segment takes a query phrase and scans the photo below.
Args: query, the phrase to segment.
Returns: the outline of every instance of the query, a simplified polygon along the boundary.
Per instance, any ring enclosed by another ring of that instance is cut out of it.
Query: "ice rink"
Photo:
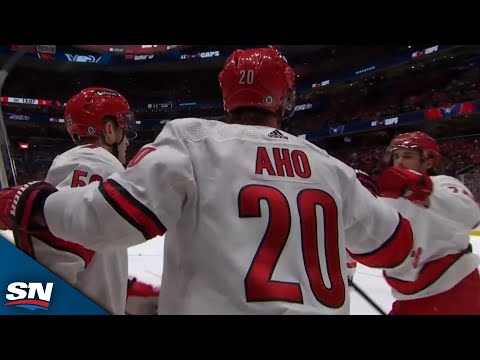
[[[129,249],[130,269],[130,274],[145,282],[152,284],[159,284],[161,280],[161,276],[163,261],[163,238],[157,238],[146,243]],[[368,295],[387,313],[390,309],[393,299],[389,288],[381,275],[381,271],[368,268],[360,264],[358,264],[354,280],[358,287],[360,288]],[[380,315],[377,311],[358,294],[355,290],[351,289],[351,315]],[[480,236],[471,236],[471,241],[474,252],[480,255]]]
[[[148,284],[157,285],[161,284],[161,277],[163,265],[163,237],[158,237],[141,245],[133,247],[129,249],[129,274]],[[378,270],[374,270],[358,264],[354,280],[358,287],[360,288],[376,302],[387,314],[393,301],[389,288]],[[351,289],[351,315],[380,315],[377,311],[358,294],[355,290]],[[475,253],[480,255],[480,236],[471,236],[471,242]],[[0,231],[0,235],[12,240],[12,237],[10,232]]]

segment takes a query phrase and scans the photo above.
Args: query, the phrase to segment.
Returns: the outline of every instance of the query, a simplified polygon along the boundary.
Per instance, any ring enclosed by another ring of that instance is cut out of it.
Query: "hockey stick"
[[[0,147],[2,155],[0,158],[0,181],[2,188],[12,185],[16,185],[16,171],[14,162],[11,155],[9,138],[8,138],[5,121],[3,115],[3,110],[0,105]],[[4,83],[7,77],[9,72],[15,65],[18,61],[33,45],[22,45],[17,52],[12,55],[6,62],[0,71],[0,98],[2,92]],[[12,181],[10,181],[7,172],[7,162],[11,171]]]
[[[11,155],[9,138],[8,138],[5,121],[3,115],[3,110],[0,104],[0,173],[0,180],[1,188],[6,188],[17,184],[15,164]],[[23,55],[34,45],[22,45],[6,62],[0,71],[0,99],[5,80],[9,72]],[[21,249],[20,242],[21,235],[14,229],[13,233],[16,247]],[[11,182],[9,179],[9,173],[7,173],[7,164],[11,177]]]
[[[380,306],[373,301],[367,294],[352,281],[351,284],[351,285],[357,292],[362,297],[374,308],[381,314],[383,315],[387,315],[380,307]]]

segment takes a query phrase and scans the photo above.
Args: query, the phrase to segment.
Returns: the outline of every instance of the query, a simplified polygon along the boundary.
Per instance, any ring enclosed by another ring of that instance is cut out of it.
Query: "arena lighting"
[[[185,48],[193,45],[74,45],[74,46],[96,52],[101,53],[109,53],[113,55],[118,54],[118,55],[133,54],[151,54],[169,51],[175,49]]]

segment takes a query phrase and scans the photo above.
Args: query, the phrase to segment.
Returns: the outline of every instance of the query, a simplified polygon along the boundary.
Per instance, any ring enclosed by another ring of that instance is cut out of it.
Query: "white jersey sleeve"
[[[166,232],[162,288],[159,304],[159,314],[238,314],[247,313],[270,314],[346,314],[349,310],[347,283],[346,247],[353,258],[369,266],[388,268],[400,264],[411,252],[413,240],[408,221],[364,187],[357,179],[355,171],[312,144],[282,131],[264,126],[249,126],[196,119],[177,119],[167,124],[155,141],[140,150],[126,171],[114,174],[100,184],[90,184],[80,189],[63,189],[49,196],[45,202],[44,215],[50,231],[57,236],[71,236],[72,240],[94,250],[132,246]]]
[[[410,220],[415,238],[415,247],[407,261],[395,268],[385,271],[385,277],[388,283],[393,289],[393,295],[399,300],[412,299],[435,295],[450,289],[477,268],[480,264],[480,258],[475,254],[471,252],[469,234],[473,226],[480,220],[480,210],[467,188],[457,180],[450,176],[431,176],[434,185],[433,192],[430,197],[430,206],[426,208],[402,198],[396,199],[384,199],[384,201],[397,210],[405,217]]]
[[[103,148],[93,145],[82,145],[73,148],[63,153],[55,158],[46,176],[46,181],[57,187],[58,189],[84,186],[90,183],[102,181],[113,173],[123,170],[123,166],[113,155]],[[56,274],[64,274],[63,278],[71,284],[76,283],[75,271],[72,269],[82,269],[89,264],[93,255],[93,251],[77,244],[69,241],[71,234],[65,234],[61,237],[47,236],[45,235],[41,240],[33,238],[33,245],[38,261],[49,268],[57,270]],[[51,252],[56,256],[49,256]],[[62,261],[58,261],[61,257]]]
[[[40,238],[31,237],[34,249],[36,260],[65,281],[76,288],[106,310],[112,314],[124,314],[126,302],[126,291],[128,276],[128,256],[126,247],[103,253],[97,252],[70,240],[75,236],[69,231],[59,237],[42,234]],[[55,185],[59,189],[66,189],[85,186],[93,183],[97,185],[114,173],[125,170],[123,166],[118,159],[105,149],[94,145],[81,145],[68,150],[55,158],[45,180]],[[94,219],[98,222],[102,219]]]
[[[50,197],[45,207],[45,216],[51,232],[60,237],[67,236],[90,249],[98,250],[110,246],[117,247],[121,244],[128,247],[164,234],[167,228],[174,225],[178,220],[185,202],[194,194],[195,184],[192,166],[188,151],[176,132],[175,127],[167,125],[154,142],[141,148],[125,171],[113,175],[100,184],[88,184],[84,192],[77,192],[72,189],[56,193],[54,197]],[[101,240],[112,237],[116,239],[115,243]],[[58,216],[57,206],[63,208],[62,215]],[[115,227],[105,226],[104,223],[114,223]],[[83,204],[79,207],[73,204]]]
[[[434,186],[434,190],[430,198],[430,202],[429,211],[445,218],[446,221],[454,223],[453,226],[458,227],[466,227],[473,230],[480,222],[480,209],[472,194],[468,188],[458,180],[452,177],[440,175],[442,176],[431,176]]]
[[[43,237],[39,238],[33,237],[31,238],[35,256],[35,260],[47,268],[69,284],[73,286],[77,284],[79,273],[85,269],[91,262],[96,253],[77,244],[62,240],[53,236],[49,236],[43,233]]]
[[[346,166],[342,166],[345,178],[341,184],[345,194],[343,202],[347,249],[352,258],[370,267],[389,268],[397,266],[403,262],[413,245],[410,225],[408,220],[403,217],[395,210],[374,195],[358,181],[354,170]],[[406,242],[402,239],[411,239]]]

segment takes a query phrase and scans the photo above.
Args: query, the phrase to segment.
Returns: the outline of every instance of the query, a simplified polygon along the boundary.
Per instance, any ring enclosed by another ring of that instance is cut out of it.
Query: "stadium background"
[[[480,105],[479,74],[480,46],[432,44],[415,45],[334,46],[330,45],[274,45],[281,49],[297,73],[297,103],[295,115],[285,124],[285,130],[321,146],[334,156],[354,167],[375,175],[381,168],[385,148],[392,137],[398,133],[415,130],[425,131],[440,141],[445,174],[457,177],[468,186],[480,202]],[[76,92],[88,86],[103,86],[115,89],[125,95],[134,109],[139,135],[130,145],[129,152],[132,156],[142,145],[153,140],[165,123],[175,118],[192,116],[222,120],[224,116],[217,76],[226,58],[234,49],[246,46],[184,45],[38,45],[26,54],[9,74],[2,90],[1,104],[9,135],[19,183],[44,177],[54,157],[72,146],[64,125],[63,112],[66,101]],[[4,64],[19,45],[0,45],[0,64]]]
[[[297,103],[295,115],[285,124],[285,130],[302,137],[326,149],[329,153],[350,165],[375,175],[383,167],[382,159],[386,147],[392,137],[399,133],[415,130],[425,131],[436,138],[441,145],[444,173],[458,178],[468,186],[480,202],[480,46],[431,44],[414,45],[342,46],[322,45],[300,46],[278,45],[297,73]],[[193,116],[222,120],[224,116],[217,76],[227,56],[238,46],[192,45],[91,45],[71,46],[39,45],[24,56],[7,78],[0,99],[20,183],[44,178],[54,156],[73,146],[64,127],[63,111],[66,101],[75,93],[88,86],[102,86],[114,88],[126,96],[134,109],[140,133],[128,149],[131,156],[144,144],[153,140],[167,122],[179,117]],[[129,274],[149,284],[160,285],[163,266],[163,238],[158,237],[153,240],[129,249]],[[385,309],[389,309],[392,299],[380,275],[360,266],[356,276],[358,284]],[[352,314],[376,313],[353,293]],[[0,66],[18,49],[18,45],[0,45]],[[475,253],[480,254],[480,229],[472,231],[471,241]],[[13,242],[10,232],[0,231],[1,236]]]

